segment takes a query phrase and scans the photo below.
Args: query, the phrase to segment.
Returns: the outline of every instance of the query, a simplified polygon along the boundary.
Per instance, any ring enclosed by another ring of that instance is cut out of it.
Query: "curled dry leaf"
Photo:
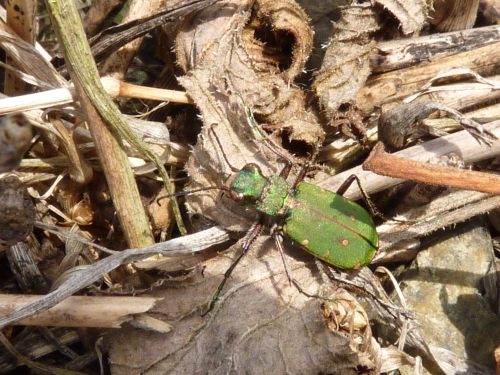
[[[381,365],[381,354],[379,344],[373,339],[368,317],[364,309],[355,298],[346,291],[340,288],[333,297],[338,302],[336,303],[325,301],[321,306],[325,323],[330,330],[337,332],[349,340],[351,349],[357,352],[360,363],[366,368],[371,370],[380,369]],[[379,373],[375,370],[374,373]]]
[[[356,117],[360,116],[355,109],[357,92],[365,85],[366,80],[371,73],[369,56],[375,49],[377,44],[373,35],[380,28],[379,19],[380,10],[368,3],[352,5],[343,9],[340,20],[334,24],[323,63],[321,68],[316,74],[313,89],[317,94],[321,109],[325,112],[327,118],[332,124],[341,125],[342,133],[355,138],[348,125],[356,127],[366,141],[366,133],[360,120]],[[423,0],[408,2],[390,0],[376,2],[394,14],[401,23],[402,30],[405,34],[417,32],[423,26],[427,12],[426,5]],[[337,121],[341,118],[346,118],[348,121]]]
[[[305,95],[292,84],[297,75],[301,73],[312,47],[312,32],[308,24],[308,17],[294,1],[233,1],[219,1],[210,8],[191,15],[182,22],[176,42],[176,52],[180,65],[187,74],[178,79],[200,110],[205,126],[187,166],[191,179],[191,188],[220,186],[231,171],[223,156],[224,152],[233,166],[238,169],[250,162],[257,162],[266,174],[277,171],[268,160],[277,159],[275,155],[256,144],[254,132],[247,122],[243,102],[236,96],[240,93],[262,125],[292,140],[305,142],[311,145],[323,140],[324,134],[313,112],[306,112]],[[233,230],[244,231],[255,217],[238,208],[225,209],[221,212],[216,210],[217,192],[208,192],[187,197],[190,210],[209,218]],[[223,151],[214,137],[215,132],[222,145]],[[242,222],[241,216],[246,216],[250,221]]]
[[[423,0],[402,1],[396,0],[376,0],[375,3],[390,11],[397,19],[400,23],[400,26],[404,34],[418,33],[421,29],[427,19],[428,13],[428,5],[429,1]]]
[[[334,25],[332,33],[321,69],[316,73],[313,88],[319,98],[319,102],[329,121],[333,122],[342,116],[338,111],[342,105],[349,105],[344,109],[349,110],[349,106],[353,104],[356,94],[364,84],[370,72],[369,61],[369,54],[377,45],[370,35],[379,29],[377,14],[370,4],[365,4],[348,7],[343,9],[341,19]],[[348,129],[344,128],[343,132],[350,136],[355,137]],[[349,118],[348,112],[343,115]],[[359,129],[364,136],[363,129]],[[354,126],[359,122],[353,122]]]

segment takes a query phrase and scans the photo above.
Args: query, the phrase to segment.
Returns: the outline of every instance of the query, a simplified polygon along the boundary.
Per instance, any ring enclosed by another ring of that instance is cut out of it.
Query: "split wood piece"
[[[500,62],[500,54],[497,53],[500,45],[500,41],[473,50],[457,54],[432,62],[373,76],[368,79],[364,87],[360,89],[356,96],[356,100],[359,107],[363,112],[368,113],[375,111],[377,107],[390,102],[401,100],[413,94],[434,77],[444,71],[450,70],[459,67],[473,70],[484,76],[488,76],[497,73]],[[471,96],[470,100],[473,104],[477,104],[478,100],[477,96]],[[452,106],[458,110],[457,106],[442,102],[442,100],[436,99],[441,103]],[[500,95],[499,91],[495,91],[496,96]],[[494,100],[490,96],[488,100]]]
[[[193,103],[192,99],[188,97],[186,93],[179,91],[170,90],[147,87],[130,84],[109,77],[105,77],[100,80],[106,92],[113,98],[121,97],[132,98],[189,104]],[[14,112],[61,105],[70,103],[77,99],[74,88],[62,88],[42,92],[15,97],[0,99],[0,115]]]
[[[443,32],[468,29],[472,28],[475,22],[477,15],[479,3],[479,0],[443,0],[433,7],[432,8],[429,13],[429,22],[433,25],[435,25],[438,32]]]
[[[122,324],[127,322],[142,327],[146,326],[159,332],[168,332],[173,327],[167,323],[154,320],[149,317],[145,318],[141,316],[151,310],[160,299],[149,297],[101,297],[71,296],[48,310],[21,320],[15,323],[20,325],[41,326],[84,327],[115,328],[121,328]],[[43,296],[25,295],[11,295],[5,294],[0,296],[0,316],[6,316],[21,307],[40,299]]]
[[[430,63],[455,54],[470,51],[500,41],[500,25],[484,27],[439,34],[436,34],[414,38],[409,38],[395,40],[379,43],[376,48],[370,55],[370,67],[373,73],[379,73],[392,71],[418,65],[424,63]]]
[[[435,185],[457,188],[495,194],[500,194],[500,175],[442,166],[434,165],[398,157],[385,152],[383,143],[379,142],[374,148],[368,158],[363,164],[363,169],[385,176],[403,179]]]
[[[441,136],[447,134],[442,132],[436,133],[437,129],[428,128],[422,125],[420,122],[434,112],[442,111],[456,121],[479,142],[483,142],[487,145],[491,145],[492,141],[498,139],[495,135],[483,129],[482,125],[466,117],[454,109],[437,102],[428,101],[430,102],[419,102],[404,104],[383,112],[379,118],[378,134],[379,138],[389,150],[398,150],[402,148],[409,139],[417,139],[423,134],[427,133]]]

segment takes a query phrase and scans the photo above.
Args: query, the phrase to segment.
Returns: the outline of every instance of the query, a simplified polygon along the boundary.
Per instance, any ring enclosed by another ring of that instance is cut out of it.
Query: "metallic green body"
[[[248,164],[238,172],[229,189],[232,198],[241,204],[255,206],[257,210],[271,216],[277,216],[282,215],[284,219],[283,232],[291,239],[313,255],[334,266],[345,269],[355,269],[369,264],[377,250],[378,244],[378,235],[369,213],[357,204],[337,194],[307,183],[300,183],[294,193],[290,193],[286,180],[279,176],[264,177],[256,164]]]
[[[289,198],[287,203],[288,207],[283,228],[284,233],[291,239],[313,255],[332,265],[345,269],[355,269],[369,264],[378,249],[378,235],[369,213],[356,203],[341,196],[308,183],[301,183],[297,188],[294,196]]]
[[[243,205],[253,205],[258,210],[271,216],[277,216],[284,208],[285,202],[288,197],[288,186],[286,180],[279,176],[272,176],[268,178],[263,177],[259,167],[255,164],[246,164],[236,175],[231,184],[230,189],[231,198]]]

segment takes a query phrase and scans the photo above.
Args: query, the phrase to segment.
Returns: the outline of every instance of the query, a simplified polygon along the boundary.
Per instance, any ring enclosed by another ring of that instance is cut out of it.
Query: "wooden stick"
[[[405,149],[394,154],[397,156],[422,162],[427,162],[433,158],[454,153],[460,156],[465,163],[470,163],[494,157],[500,154],[500,142],[494,142],[491,147],[483,144],[479,144],[467,131],[462,131],[442,137]],[[362,166],[358,166],[321,181],[313,181],[319,186],[331,191],[335,191],[349,176],[353,174],[357,175],[366,191],[370,194],[395,186],[404,181],[404,179],[400,179],[381,176],[369,171],[363,170]],[[500,121],[494,121],[483,125],[483,128],[491,132],[498,137],[500,137]],[[361,198],[361,194],[356,186],[352,186],[344,195],[346,198],[355,200]]]
[[[159,301],[157,298],[147,297],[101,297],[71,296],[48,310],[38,314],[19,321],[15,323],[20,325],[43,326],[81,327],[121,328],[122,323],[133,321],[138,314],[144,314],[154,307],[155,303]],[[0,316],[5,316],[17,309],[41,298],[43,296],[13,295],[6,295],[0,295]]]
[[[0,99],[0,115],[2,115],[14,112],[54,106],[66,104],[73,102],[77,97],[74,88],[61,88],[37,93]],[[145,99],[190,104],[194,102],[185,92],[147,87],[129,84],[110,77],[103,77],[101,81],[105,90],[112,98],[121,97]]]
[[[484,76],[488,76],[497,73],[496,68],[500,63],[500,56],[497,52],[500,46],[500,42],[496,42],[473,50],[464,52],[441,59],[432,62],[373,76],[368,79],[364,87],[360,89],[356,96],[356,101],[360,110],[366,113],[370,113],[383,104],[403,99],[413,94],[431,79],[441,72],[459,67],[471,69]],[[477,105],[477,99],[473,101]],[[494,92],[498,95],[498,90]],[[443,104],[450,105],[448,102]]]
[[[500,25],[494,25],[492,26],[462,30],[446,33],[435,34],[414,38],[398,39],[379,43],[374,51],[370,54],[370,67],[373,73],[378,73],[396,70],[433,62],[455,54],[469,51],[500,41]]]
[[[144,208],[140,202],[139,194],[135,180],[122,146],[121,138],[126,140],[137,150],[153,162],[157,168],[168,194],[173,193],[168,174],[161,160],[131,128],[116,105],[104,90],[94,61],[74,2],[67,0],[52,0],[47,2],[47,7],[67,64],[69,72],[76,89],[81,106],[87,118],[97,152],[100,158],[114,204],[127,241],[130,247],[142,247],[150,245],[154,240]],[[187,231],[183,223],[177,200],[172,200],[172,208],[180,233],[186,235]]]
[[[458,188],[496,194],[500,194],[500,176],[495,174],[430,164],[406,159],[389,154],[384,150],[384,146],[382,142],[378,142],[367,159],[363,164],[363,168],[383,176],[398,178],[435,185]]]
[[[193,104],[193,101],[185,92],[172,90],[163,89],[141,86],[130,84],[111,77],[103,77],[101,81],[105,90],[113,97],[123,97],[145,99],[179,103],[186,104]]]

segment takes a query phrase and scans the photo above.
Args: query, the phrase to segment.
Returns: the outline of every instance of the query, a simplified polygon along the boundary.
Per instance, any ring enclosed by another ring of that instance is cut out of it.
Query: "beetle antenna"
[[[239,172],[239,169],[235,168],[229,161],[220,141],[220,140],[215,131],[212,126],[211,128],[212,132],[218,144],[224,158],[224,159],[233,172]]]
[[[258,134],[264,144],[273,152],[279,157],[284,160],[285,160],[287,164],[291,164],[292,162],[288,157],[279,151],[280,148],[269,135],[261,130],[257,124],[253,115],[252,111],[245,101],[241,93],[237,93],[242,102],[244,106],[248,124],[252,127],[254,131]]]
[[[211,187],[207,187],[191,190],[178,192],[173,194],[165,195],[157,198],[156,201],[161,207],[160,201],[164,199],[176,197],[181,196],[185,196],[194,193],[202,191],[212,190],[216,190],[229,191],[229,188],[225,186],[213,186]]]

